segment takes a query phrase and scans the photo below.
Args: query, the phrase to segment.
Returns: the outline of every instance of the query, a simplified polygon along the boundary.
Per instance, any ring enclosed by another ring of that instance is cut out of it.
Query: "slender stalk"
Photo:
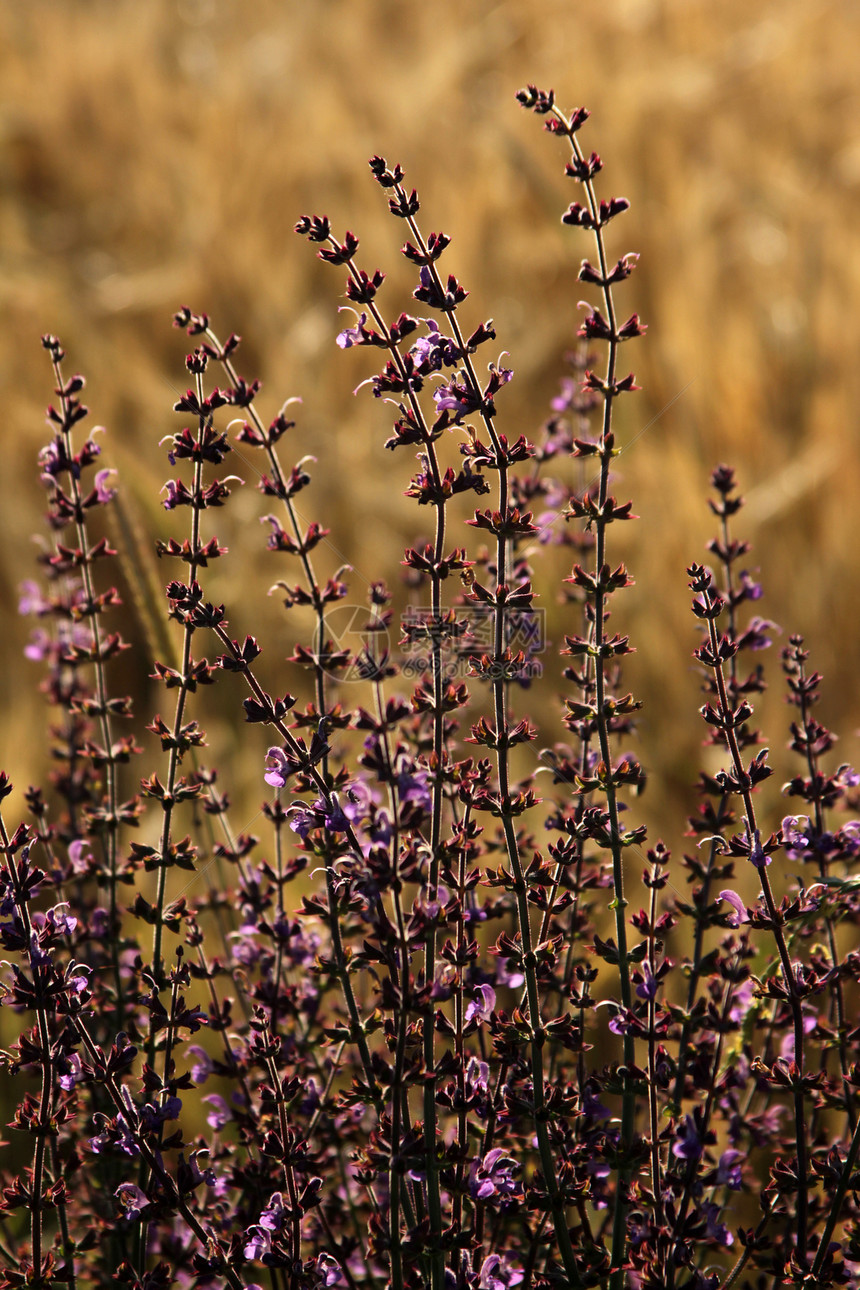
[[[652,1191],[654,1198],[655,1220],[660,1227],[665,1221],[662,1191],[662,1173],[659,1144],[656,1054],[657,1041],[656,1030],[656,989],[657,975],[655,926],[657,919],[657,893],[660,888],[659,878],[661,855],[651,852],[652,866],[649,886],[650,892],[647,949],[647,958],[649,971],[648,992],[648,1093]]]
[[[752,1254],[754,1247],[752,1243],[748,1243],[726,1279],[720,1283],[719,1290],[730,1290],[736,1284]],[[755,1230],[754,1237],[756,1241],[760,1240],[766,1229],[779,1199],[779,1194],[774,1194],[763,1203],[764,1213]]]
[[[286,477],[280,463],[271,432],[267,430],[257,410],[254,400],[250,399],[243,405],[265,451],[272,474],[273,490],[282,502],[289,521],[303,571],[307,590],[311,598],[316,619],[316,634],[317,648],[314,659],[314,676],[318,717],[326,724],[328,718],[327,675],[321,659],[325,644],[325,602],[309,551],[306,546]],[[244,385],[227,349],[220,342],[208,325],[205,333],[234,388],[239,390]],[[321,761],[323,779],[328,779],[328,753],[326,750]]]
[[[21,862],[16,861],[13,847],[3,819],[0,814],[0,852],[3,856],[10,891],[29,946],[29,964],[32,977],[39,1039],[40,1071],[40,1092],[38,1106],[29,1123],[21,1123],[34,1134],[30,1211],[30,1231],[32,1262],[32,1283],[35,1290],[42,1290],[47,1284],[43,1277],[43,1251],[45,1200],[43,1192],[47,1139],[57,1131],[52,1125],[55,1090],[55,1077],[48,1010],[46,996],[52,967],[40,962],[33,950],[34,931],[29,909],[29,893],[26,879],[29,871],[29,848],[23,848]]]
[[[808,656],[801,637],[795,636],[783,654],[783,669],[789,680],[789,699],[798,709],[800,718],[799,729],[792,724],[794,738],[792,747],[804,756],[809,774],[808,781],[813,794],[814,832],[815,839],[824,839],[826,831],[825,805],[818,787],[825,782],[820,770],[820,747],[829,748],[834,743],[830,733],[813,720],[811,708],[817,697],[813,687],[820,679],[817,673],[808,677],[805,664]],[[840,960],[834,919],[827,913],[825,920],[828,949],[833,970],[832,1001],[836,1016],[839,1061],[849,1130],[853,1134],[857,1123],[853,1094],[849,1078],[849,1060],[846,1042],[847,1024],[843,984],[839,970]],[[816,856],[819,875],[824,881],[827,877],[827,861],[819,848]]]
[[[810,1274],[810,1280],[814,1285],[829,1251],[829,1247],[847,1194],[860,1149],[860,1122],[854,1130],[846,1157],[842,1163],[839,1181],[828,1210],[824,1229],[821,1235],[817,1253]]]
[[[461,1229],[463,1217],[463,1197],[462,1192],[465,1174],[465,1163],[468,1152],[468,1114],[466,1108],[466,1070],[467,1056],[464,1041],[465,1008],[464,973],[462,966],[458,966],[455,993],[455,1051],[458,1059],[457,1088],[461,1103],[457,1119],[457,1139],[460,1156],[456,1171],[456,1185],[453,1209],[453,1227],[457,1230]],[[465,917],[467,852],[465,844],[459,848],[457,893],[459,901],[459,911],[457,925],[457,947],[464,945],[466,940],[466,924]],[[462,823],[464,834],[468,826],[471,810],[467,806]]]
[[[338,899],[335,883],[335,872],[330,862],[325,867],[328,908],[328,922],[332,943],[335,971],[344,996],[350,1020],[351,1035],[358,1049],[362,1067],[374,1105],[379,1111],[383,1104],[382,1094],[373,1071],[370,1053],[360,1011],[348,970],[338,914]],[[303,758],[303,751],[292,732],[281,717],[271,721],[295,759]],[[315,766],[308,766],[307,773],[323,800],[331,806],[331,789]],[[248,666],[243,664],[242,673],[255,699],[262,705],[267,701],[266,693]],[[215,625],[212,629],[227,652],[239,661],[241,657],[239,650],[221,625]],[[360,845],[351,830],[347,830],[347,837],[355,854],[361,856]]]
[[[496,561],[492,681],[499,804],[506,852],[514,880],[531,1030],[530,1045],[535,1127],[542,1170],[549,1196],[559,1248],[566,1273],[574,1285],[582,1284],[568,1230],[563,1201],[558,1186],[555,1161],[547,1129],[543,1061],[545,1034],[540,1018],[540,1006],[525,879],[511,807],[512,799],[509,773],[508,668],[509,657],[506,636],[509,542],[507,523],[509,512],[508,463],[507,452],[500,441],[481,389],[469,350],[453,306],[445,312],[461,355],[468,387],[479,403],[479,413],[492,446],[498,479],[498,506],[501,519],[496,538]],[[414,218],[410,216],[407,221],[419,248],[430,262],[429,269],[438,293],[444,298],[445,288]],[[395,190],[402,199],[407,195],[400,186]]]
[[[176,790],[182,753],[181,735],[186,705],[194,682],[191,676],[193,627],[186,619],[184,626],[182,653],[179,671],[179,683],[169,751],[165,791],[162,800],[163,815],[159,851],[153,934],[152,968],[156,985],[162,985],[164,976],[163,953],[164,912],[168,868]],[[188,557],[190,576],[193,580],[200,556],[201,511],[203,474],[203,454],[198,451],[194,460],[192,488],[190,553]],[[198,404],[202,409],[205,402],[203,386],[203,363],[193,363]],[[202,410],[198,420],[196,443],[198,449],[202,446],[208,419]],[[150,1061],[154,1051],[150,1040]]]
[[[391,1126],[389,1184],[390,1212],[389,1231],[392,1290],[402,1290],[403,1283],[401,1212],[401,1192],[408,1201],[402,1172],[397,1157],[400,1148],[404,1102],[408,1111],[407,1092],[404,1081],[405,1046],[411,995],[409,949],[402,899],[402,886],[398,870],[400,842],[400,810],[381,681],[377,675],[373,686],[383,754],[392,832],[390,844],[391,867],[393,876],[391,895],[397,933],[399,956],[399,1013],[395,1020],[397,1033],[390,1101]]]
[[[722,1057],[724,1038],[734,997],[734,987],[730,980],[726,985],[721,1009],[720,1024],[717,1033],[712,1064],[712,1074],[701,1115],[700,1125],[702,1136],[708,1132],[716,1100],[716,1089]],[[693,1189],[696,1181],[694,1163],[690,1161],[690,1166],[687,1170],[680,1199],[675,1201],[674,1210],[675,1216],[672,1224],[674,1239],[668,1256],[664,1273],[667,1290],[673,1290],[677,1268],[673,1255],[678,1243],[681,1239],[688,1210],[693,1198]]]
[[[138,1125],[129,1122],[128,1126],[144,1163],[158,1180],[170,1201],[175,1206],[198,1241],[201,1251],[218,1251],[223,1260],[221,1272],[233,1290],[244,1290],[244,1283],[235,1270],[223,1257],[223,1250],[213,1231],[207,1230],[189,1206],[186,1199],[178,1190],[174,1181],[163,1165],[160,1155],[152,1150],[141,1133]],[[124,1116],[128,1116],[128,1105],[114,1076],[107,1074],[102,1082],[117,1111]],[[98,1063],[99,1055],[81,1018],[75,1014],[70,1021],[92,1058]]]
[[[609,845],[612,863],[613,895],[619,978],[620,1003],[625,1011],[630,1009],[632,999],[628,951],[623,856],[618,802],[611,758],[605,626],[607,611],[607,529],[606,508],[609,495],[609,475],[614,439],[612,424],[614,401],[620,391],[617,382],[617,357],[621,337],[616,315],[610,270],[603,231],[604,219],[592,180],[592,168],[577,140],[575,118],[570,122],[551,104],[550,111],[557,132],[569,140],[573,158],[572,171],[583,185],[598,258],[596,272],[607,318],[599,331],[607,345],[606,368],[599,386],[603,404],[602,428],[597,452],[600,466],[598,492],[594,522],[595,543],[592,605],[595,670],[595,724],[600,755],[606,771],[603,785],[609,822]],[[613,1218],[611,1290],[622,1290],[624,1279],[627,1204],[626,1193],[631,1175],[630,1166],[620,1166]],[[632,1145],[635,1117],[635,1093],[630,1071],[636,1058],[633,1034],[626,1029],[623,1039],[623,1088],[620,1138],[623,1151]],[[633,335],[641,331],[637,319]]]
[[[433,698],[433,752],[431,782],[431,834],[429,842],[429,864],[426,890],[428,904],[434,904],[438,892],[444,794],[444,684],[442,650],[442,577],[440,570],[446,537],[445,500],[435,442],[412,384],[404,360],[375,300],[371,298],[365,303],[402,382],[409,410],[419,431],[434,490],[435,529],[432,564],[429,574],[431,592],[430,633]],[[437,1127],[435,1063],[435,1019],[432,1006],[429,1002],[423,1024],[423,1055],[426,1072],[423,1099],[425,1147],[427,1158],[427,1190],[430,1225],[430,1249],[432,1290],[441,1290],[444,1273],[444,1256],[440,1245],[443,1226],[437,1152]],[[436,976],[437,932],[435,918],[428,919],[424,950],[424,978],[429,993]],[[343,259],[353,283],[361,288],[363,278],[351,254]],[[338,242],[329,237],[330,248],[339,252]]]
[[[69,1211],[66,1197],[64,1193],[57,1201],[57,1213],[63,1252],[66,1264],[69,1290],[77,1290],[77,1278],[75,1270],[75,1264],[73,1244],[69,1222]],[[62,1176],[62,1165],[57,1148],[56,1141],[53,1137],[50,1144],[52,1176],[56,1183]]]
[[[730,794],[724,793],[719,800],[715,813],[715,829],[708,847],[706,873],[702,886],[699,901],[700,916],[696,919],[687,992],[686,1009],[688,1014],[692,1013],[698,994],[702,973],[701,968],[707,924],[703,915],[711,900],[711,875],[722,847],[721,838],[724,828],[730,821]],[[723,573],[723,590],[727,611],[727,634],[730,640],[736,641],[738,634],[735,591],[734,556],[740,552],[731,539],[729,520],[735,509],[723,495],[717,503],[711,501],[711,509],[718,515],[720,523],[720,540],[711,541],[708,549],[719,558]],[[674,1097],[675,1104],[680,1110],[693,1025],[689,1016],[684,1020],[678,1053]],[[732,691],[736,692],[738,677],[737,653],[729,661],[729,679]]]
[[[100,835],[107,879],[111,934],[109,938],[111,949],[118,1021],[121,1027],[125,1010],[119,964],[120,920],[118,905],[118,831],[120,822],[118,807],[117,747],[114,742],[105,665],[105,642],[93,573],[93,557],[86,527],[80,469],[73,463],[66,474],[73,508],[76,539],[80,554],[79,569],[84,591],[83,609],[92,635],[92,650],[96,696],[96,715],[102,744],[105,781]],[[67,384],[63,381],[62,366],[63,351],[53,338],[45,338],[43,342],[49,350],[56,383],[55,392],[60,402],[60,430],[66,462],[75,463],[72,430],[79,412],[84,411],[76,397],[76,389],[84,387],[82,378],[74,378]]]
[[[807,1133],[803,1088],[804,1066],[804,1040],[801,998],[783,927],[783,919],[776,905],[766,866],[767,859],[762,849],[752,789],[753,781],[743,762],[736,732],[732,706],[729,699],[716,626],[716,618],[722,603],[711,587],[710,576],[699,572],[699,566],[692,566],[690,571],[694,580],[691,584],[700,596],[707,625],[710,653],[703,659],[712,671],[718,695],[718,710],[722,718],[722,728],[746,814],[746,834],[750,858],[757,868],[791,1010],[793,1026],[795,1072],[792,1077],[798,1181],[795,1240],[798,1262],[804,1267],[807,1247]]]
[[[290,1279],[290,1286],[297,1285],[296,1271],[301,1265],[301,1221],[302,1217],[292,1157],[294,1138],[288,1122],[286,1105],[273,1055],[271,1040],[271,1031],[269,1031],[266,1052],[266,1064],[273,1096],[276,1102],[283,1156],[282,1162],[289,1201],[291,1256],[291,1265],[293,1273]],[[264,1039],[267,1038],[267,1032],[263,1031]]]

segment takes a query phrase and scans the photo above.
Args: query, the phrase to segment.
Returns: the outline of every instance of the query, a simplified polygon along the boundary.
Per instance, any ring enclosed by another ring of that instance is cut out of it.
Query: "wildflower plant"
[[[639,702],[624,686],[624,596],[633,579],[614,551],[615,524],[633,522],[632,503],[612,495],[616,402],[638,388],[623,358],[646,327],[619,305],[637,257],[608,251],[627,200],[597,193],[602,160],[579,143],[588,112],[565,113],[533,85],[517,96],[569,150],[565,173],[577,187],[562,223],[592,239],[578,277],[593,294],[550,417],[530,435],[504,430],[504,391],[513,376],[491,320],[473,315],[466,288],[449,268],[449,236],[427,230],[401,165],[370,159],[416,278],[409,312],[384,305],[384,273],[362,263],[358,236],[311,215],[295,227],[342,276],[352,318],[335,343],[378,351],[379,369],[363,384],[390,420],[384,444],[419,510],[423,536],[369,582],[356,649],[332,625],[354,592],[345,566],[323,577],[329,528],[306,518],[313,469],[285,403],[271,420],[262,410],[260,381],[240,375],[237,336],[220,339],[207,316],[181,308],[173,322],[192,339],[162,501],[177,529],[155,549],[169,569],[165,593],[172,653],[151,663],[164,702],[140,727],[131,700],[112,691],[123,607],[109,571],[116,553],[93,520],[119,487],[86,423],[82,377],[66,375],[60,341],[44,337],[56,391],[40,465],[53,541],[20,605],[38,621],[29,650],[52,708],[50,786],[26,791],[27,820],[0,818],[3,1068],[11,1115],[0,1206],[0,1286],[197,1286],[467,1290],[568,1287],[716,1290],[734,1286],[855,1284],[860,1261],[857,976],[858,775],[832,758],[835,736],[814,717],[821,680],[796,634],[781,655],[791,719],[788,815],[776,821],[760,788],[775,769],[752,719],[775,626],[754,612],[764,591],[744,564],[749,548],[736,529],[743,502],[728,466],[713,471],[711,566],[690,564],[691,646],[701,675],[706,763],[680,860],[634,818],[645,776],[633,743]],[[309,613],[313,631],[294,641],[276,693],[266,690],[246,604],[222,606],[209,590],[211,566],[228,556],[213,523],[241,482],[236,457],[259,461],[260,508],[288,624]],[[223,774],[207,763],[206,695],[223,686],[257,749],[265,836],[237,831]],[[566,697],[551,729],[538,729],[531,697],[543,681],[542,556],[555,547],[571,560],[562,588]],[[398,626],[398,573],[416,594]]]

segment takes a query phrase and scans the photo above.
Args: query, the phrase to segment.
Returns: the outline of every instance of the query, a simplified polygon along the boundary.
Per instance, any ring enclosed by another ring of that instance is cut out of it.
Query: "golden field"
[[[4,631],[0,695],[0,759],[21,788],[45,768],[44,710],[22,650],[31,626],[16,617],[17,585],[31,575],[42,502],[35,463],[52,382],[39,334],[57,332],[68,348],[68,369],[86,373],[93,422],[106,425],[105,464],[116,465],[142,527],[183,536],[184,514],[164,515],[158,493],[171,470],[157,440],[179,426],[171,404],[185,384],[185,341],[169,324],[179,304],[210,312],[216,331],[242,333],[241,371],[264,380],[261,408],[268,419],[290,395],[304,399],[284,459],[319,458],[301,513],[333,530],[318,562],[321,575],[352,564],[357,604],[374,577],[396,582],[403,543],[414,542],[428,518],[402,496],[412,461],[383,452],[389,410],[354,388],[371,370],[366,354],[335,347],[344,272],[323,267],[291,229],[302,212],[329,213],[337,233],[349,226],[362,238],[361,264],[391,274],[381,301],[391,317],[409,305],[410,276],[397,251],[403,239],[365,165],[374,152],[401,163],[421,196],[423,226],[453,235],[443,266],[470,288],[466,319],[494,318],[501,349],[517,374],[499,400],[499,428],[513,438],[542,423],[579,320],[577,266],[592,251],[588,236],[562,227],[558,216],[578,194],[563,176],[564,152],[513,99],[527,81],[555,87],[561,106],[592,109],[581,139],[605,158],[600,195],[627,195],[633,210],[613,226],[612,251],[640,251],[640,269],[620,294],[620,309],[640,312],[650,331],[623,355],[645,390],[623,410],[617,495],[632,498],[641,521],[616,539],[638,585],[616,604],[614,625],[637,644],[626,682],[644,700],[639,753],[653,779],[640,807],[654,830],[678,845],[702,736],[685,565],[701,558],[713,525],[705,501],[710,470],[719,460],[734,464],[749,502],[737,530],[752,541],[767,593],[755,609],[806,637],[826,681],[821,714],[841,731],[840,760],[857,757],[860,554],[858,411],[860,404],[860,9],[849,1],[553,0],[419,4],[406,0],[232,0],[31,0],[0,3],[0,373],[4,410],[0,568]],[[268,557],[252,475],[237,465],[249,485],[213,526],[235,554],[212,574],[212,597],[227,602],[234,635],[258,632],[277,692],[299,685],[282,661],[307,624],[287,622],[267,587],[295,572]],[[226,679],[211,729],[214,760],[229,753],[241,811],[250,816],[262,792],[262,736],[243,727]],[[781,782],[791,771],[776,649],[763,717]],[[147,690],[145,650],[134,649],[121,678],[147,708],[166,700]],[[540,582],[556,642],[565,628],[552,578]],[[551,693],[544,703],[547,742],[561,736]],[[152,564],[162,583],[179,570]]]

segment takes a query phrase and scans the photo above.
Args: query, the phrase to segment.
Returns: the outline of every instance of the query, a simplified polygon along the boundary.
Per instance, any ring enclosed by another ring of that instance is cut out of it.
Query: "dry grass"
[[[174,425],[170,405],[181,376],[182,340],[168,327],[172,310],[183,302],[209,311],[217,327],[245,334],[244,371],[264,376],[271,411],[288,395],[302,395],[301,450],[321,458],[309,515],[333,526],[332,570],[346,551],[360,578],[393,571],[416,520],[393,486],[382,408],[349,392],[366,372],[359,357],[334,348],[338,281],[290,231],[299,213],[320,210],[362,235],[366,266],[394,267],[398,234],[364,165],[374,151],[401,162],[424,200],[425,225],[454,235],[448,262],[472,290],[477,315],[492,315],[518,375],[500,408],[514,434],[539,424],[577,320],[575,268],[588,249],[557,220],[568,200],[560,152],[515,105],[512,94],[527,80],[555,86],[564,105],[588,104],[594,114],[585,140],[606,158],[605,188],[633,200],[618,250],[641,250],[641,270],[624,299],[651,324],[633,359],[644,390],[624,431],[636,448],[621,460],[620,494],[633,496],[643,521],[627,539],[637,586],[625,606],[639,650],[628,676],[646,700],[644,754],[665,789],[649,808],[658,819],[672,794],[687,793],[696,740],[692,634],[684,572],[711,530],[702,495],[717,460],[734,463],[750,499],[745,525],[765,574],[768,615],[809,637],[828,684],[825,712],[847,735],[860,724],[855,680],[860,546],[857,541],[860,272],[860,118],[855,50],[860,46],[860,9],[844,1],[636,0],[519,0],[423,5],[402,0],[255,0],[101,0],[0,4],[0,230],[4,444],[0,579],[5,629],[0,752],[21,786],[39,770],[41,712],[19,651],[26,633],[15,617],[15,587],[33,569],[30,537],[40,509],[32,462],[40,442],[49,371],[37,338],[47,329],[63,336],[73,366],[88,373],[90,404],[110,430],[109,449],[138,498],[144,522],[161,524],[156,496],[168,469],[154,442]],[[237,633],[259,625],[258,600],[246,591],[252,574],[263,592],[272,580],[250,495],[233,518],[247,521],[244,562],[223,587]],[[270,601],[271,658],[289,653],[289,636]],[[257,749],[246,773],[250,794],[260,795]],[[392,311],[406,278],[395,266]]]

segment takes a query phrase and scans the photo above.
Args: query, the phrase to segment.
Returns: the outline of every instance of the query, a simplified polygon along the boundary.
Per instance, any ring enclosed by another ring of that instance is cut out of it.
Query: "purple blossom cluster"
[[[335,343],[380,350],[381,369],[365,383],[394,416],[386,450],[409,449],[420,465],[402,480],[425,528],[401,562],[421,606],[402,618],[405,656],[419,642],[427,664],[412,676],[388,643],[396,595],[381,578],[370,582],[361,652],[331,639],[326,614],[349,593],[343,568],[327,576],[329,529],[304,517],[312,457],[285,467],[281,454],[296,428],[281,409],[268,424],[260,409],[261,384],[237,370],[238,336],[219,339],[206,316],[182,308],[173,320],[191,339],[178,429],[168,434],[163,507],[186,528],[158,542],[173,646],[151,664],[163,707],[131,735],[132,699],[113,694],[114,660],[126,650],[120,594],[101,574],[117,554],[93,520],[121,488],[92,435],[81,441],[83,378],[64,376],[61,342],[43,337],[55,379],[49,442],[38,457],[52,539],[19,603],[38,623],[28,650],[52,709],[50,779],[25,793],[26,820],[7,825],[12,780],[0,771],[0,1019],[10,1116],[0,1199],[0,1289],[97,1286],[379,1290],[728,1290],[732,1287],[856,1285],[860,1272],[860,1027],[859,884],[860,776],[831,757],[836,737],[815,717],[821,680],[799,635],[781,650],[790,734],[781,824],[771,820],[772,755],[752,721],[777,627],[750,609],[765,595],[734,527],[743,502],[728,466],[713,471],[711,564],[688,567],[708,760],[687,825],[690,851],[677,860],[631,814],[646,777],[635,750],[637,699],[623,687],[622,662],[632,649],[616,599],[633,581],[612,551],[612,525],[637,519],[611,492],[615,402],[638,388],[620,369],[621,348],[646,330],[635,313],[620,321],[615,291],[636,269],[635,254],[612,261],[606,229],[629,205],[594,191],[602,160],[578,142],[588,112],[560,113],[552,95],[530,86],[517,96],[565,144],[578,196],[561,219],[595,245],[578,278],[595,292],[547,419],[528,436],[502,432],[500,406],[513,372],[485,348],[497,338],[491,320],[465,325],[466,287],[439,267],[449,236],[423,232],[402,168],[375,156],[369,166],[403,232],[421,315],[382,311],[383,272],[361,267],[357,235],[335,236],[327,217],[305,215],[296,227],[344,277],[355,319]],[[243,481],[229,470],[231,433],[259,461],[268,554],[283,564],[284,609],[310,612],[315,631],[294,641],[280,693],[265,689],[257,661],[265,647],[208,597],[209,567],[228,553],[208,524]],[[257,740],[263,838],[233,827],[228,784],[208,761],[204,697],[221,684]],[[564,707],[549,731],[521,706],[535,671],[518,627],[534,613],[549,557],[564,559]],[[457,494],[491,499],[464,523]],[[468,675],[449,675],[451,647],[468,659]],[[487,629],[477,644],[468,622],[476,606]]]

